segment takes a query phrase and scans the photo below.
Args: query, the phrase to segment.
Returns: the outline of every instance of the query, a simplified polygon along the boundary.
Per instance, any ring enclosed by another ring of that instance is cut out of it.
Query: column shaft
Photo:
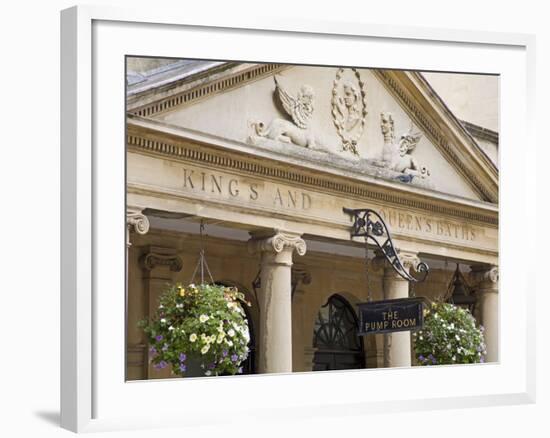
[[[499,339],[498,326],[498,267],[492,266],[472,266],[472,270],[470,276],[477,298],[477,305],[481,324],[484,326],[484,335],[487,352],[485,359],[486,362],[496,362],[499,360],[498,353],[498,343]]]
[[[292,326],[291,297],[292,287],[291,278],[292,256],[294,249],[301,255],[305,254],[306,248],[305,243],[299,235],[277,231],[269,233],[255,234],[249,244],[250,252],[261,252],[261,290],[258,298],[260,307],[260,333],[258,371],[262,373],[283,373],[292,371]]]

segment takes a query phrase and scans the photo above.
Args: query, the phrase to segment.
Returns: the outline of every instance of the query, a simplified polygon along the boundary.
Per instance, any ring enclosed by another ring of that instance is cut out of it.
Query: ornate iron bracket
[[[376,244],[386,259],[397,273],[403,278],[411,282],[423,282],[426,278],[429,272],[429,268],[427,264],[423,262],[418,263],[414,268],[415,272],[424,273],[422,277],[418,279],[410,275],[399,258],[396,250],[393,244],[389,230],[381,216],[375,211],[371,209],[353,209],[343,208],[344,213],[351,215],[354,221],[350,235],[353,237],[364,237],[367,245],[369,239]]]

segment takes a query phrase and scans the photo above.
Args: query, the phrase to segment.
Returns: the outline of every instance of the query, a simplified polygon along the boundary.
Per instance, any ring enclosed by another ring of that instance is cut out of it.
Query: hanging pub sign
[[[359,316],[359,326],[358,335],[361,336],[369,334],[373,334],[403,331],[411,331],[420,330],[423,326],[423,312],[424,298],[411,298],[395,299],[362,303],[358,304]]]

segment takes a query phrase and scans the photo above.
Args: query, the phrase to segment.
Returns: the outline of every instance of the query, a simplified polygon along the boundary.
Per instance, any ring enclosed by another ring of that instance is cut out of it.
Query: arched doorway
[[[313,371],[356,369],[364,368],[365,361],[362,337],[357,336],[358,321],[353,309],[345,299],[339,295],[335,294],[330,297],[325,305],[320,308],[315,323],[313,341],[313,346],[317,349],[314,356]]]

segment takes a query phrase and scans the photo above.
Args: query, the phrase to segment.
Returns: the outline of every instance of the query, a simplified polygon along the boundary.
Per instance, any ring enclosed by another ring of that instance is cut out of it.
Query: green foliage
[[[187,370],[186,359],[191,358],[199,359],[206,376],[224,374],[234,374],[242,372],[240,365],[248,356],[249,330],[242,304],[251,305],[244,300],[244,295],[235,288],[216,285],[191,285],[184,287],[180,284],[170,286],[161,296],[158,309],[151,320],[144,319],[138,323],[146,334],[150,345],[150,359],[156,368],[164,368],[171,365],[172,373],[184,376]]]
[[[432,303],[424,312],[424,325],[423,329],[413,334],[416,356],[420,365],[463,364],[484,362],[484,357],[486,353],[486,348],[483,333],[483,326],[477,327],[475,320],[469,311],[448,303]]]

